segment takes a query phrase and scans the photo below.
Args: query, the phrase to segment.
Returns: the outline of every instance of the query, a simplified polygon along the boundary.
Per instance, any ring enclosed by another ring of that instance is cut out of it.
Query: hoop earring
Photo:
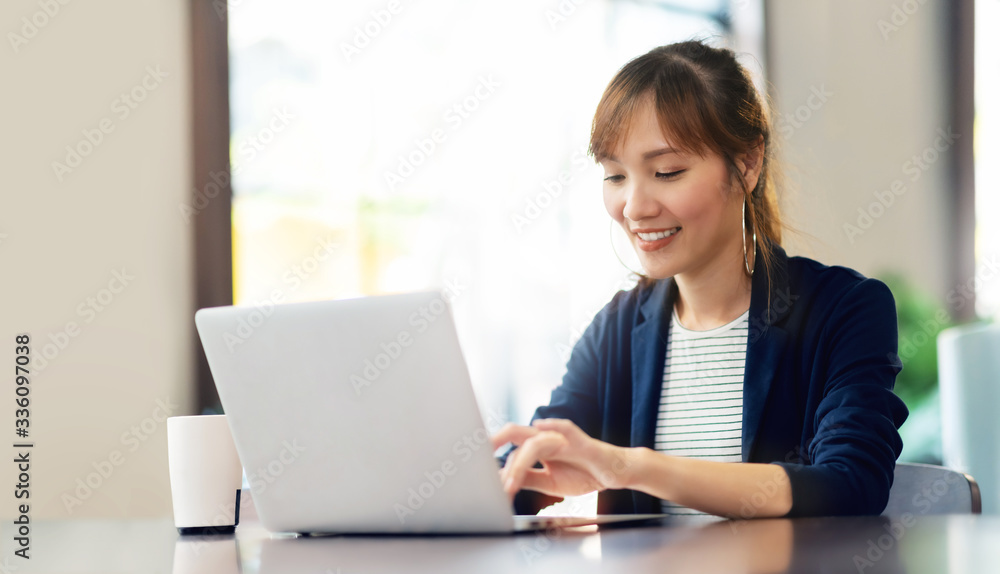
[[[751,278],[753,275],[753,269],[751,269],[748,258],[748,255],[746,243],[746,219],[745,215],[747,198],[745,194],[742,210],[742,232],[743,230],[742,241],[746,272]],[[753,248],[755,263],[756,265],[757,249],[757,239],[755,230],[753,230]]]
[[[615,222],[612,218],[609,222],[609,241],[612,251],[619,262],[624,268],[632,274],[640,277],[643,275],[639,272],[636,272],[626,264],[618,254],[615,248],[613,236]]]

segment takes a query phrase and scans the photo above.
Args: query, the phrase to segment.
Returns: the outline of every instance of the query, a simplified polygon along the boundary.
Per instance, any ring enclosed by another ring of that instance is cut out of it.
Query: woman
[[[598,491],[598,513],[705,513],[736,517],[879,514],[885,507],[901,442],[898,431],[908,412],[891,390],[899,369],[894,299],[885,284],[848,269],[785,254],[781,246],[768,113],[749,76],[731,51],[688,42],[659,47],[625,65],[606,88],[594,119],[589,149],[605,171],[603,195],[608,213],[626,232],[646,272],[634,289],[619,292],[596,317],[573,349],[562,384],[552,392],[550,404],[536,410],[529,427],[509,424],[492,437],[495,448],[511,442],[516,446],[502,457],[501,479],[519,514],[533,513],[562,497]]]

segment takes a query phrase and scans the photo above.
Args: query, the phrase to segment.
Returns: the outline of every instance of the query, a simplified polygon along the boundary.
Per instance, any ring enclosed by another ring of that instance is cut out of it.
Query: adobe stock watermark
[[[62,494],[61,500],[68,515],[72,515],[77,507],[81,506],[113,476],[116,470],[126,462],[129,454],[134,453],[162,428],[168,417],[180,408],[168,398],[164,400],[156,399],[154,408],[151,414],[130,427],[121,434],[120,440],[123,450],[115,449],[99,460],[91,463],[94,470],[81,477],[77,477],[74,484],[75,488]]]
[[[731,516],[730,528],[734,534],[747,525],[746,521],[757,517],[764,506],[781,490],[783,486],[789,484],[789,473],[796,473],[807,467],[810,460],[807,448],[799,445],[786,452],[783,462],[790,466],[782,466],[783,472],[775,472],[775,477],[768,480],[758,481],[753,492],[747,496],[741,497],[738,515]],[[822,440],[824,432],[835,432],[844,426],[843,418],[836,415],[828,415],[821,420],[812,440]]]
[[[415,341],[418,336],[427,331],[430,327],[446,309],[447,305],[459,297],[468,288],[456,278],[452,280],[446,280],[441,296],[433,299],[427,304],[421,306],[410,314],[407,319],[408,324],[416,330],[402,329],[392,338],[379,344],[379,349],[374,355],[364,358],[363,365],[349,377],[356,395],[360,397],[365,390],[380,378],[382,374],[389,370],[395,361],[400,358]]]
[[[768,307],[764,309],[760,316],[748,316],[748,339],[749,343],[753,343],[766,332],[769,325],[779,316],[789,311],[791,307],[801,296],[791,292],[789,286],[782,289],[774,289],[774,297],[770,299]]]
[[[917,13],[922,6],[926,4],[928,0],[904,0],[900,3],[894,3],[887,19],[884,18],[877,21],[877,27],[883,38],[883,43],[888,43],[891,34],[897,32],[905,25],[909,22],[911,17]]]
[[[553,517],[553,524],[541,530],[536,530],[530,538],[522,537],[518,537],[518,549],[527,566],[533,566],[537,560],[543,556],[546,552],[552,548],[553,544],[565,535],[566,531],[566,527],[573,524],[572,518],[568,519],[559,517]]]
[[[398,155],[398,161],[395,169],[383,171],[383,177],[391,193],[413,175],[418,167],[427,161],[448,138],[448,133],[444,127],[434,127],[426,137],[419,137],[414,140],[414,145],[411,151]],[[494,79],[492,74],[479,76],[478,83],[471,93],[446,108],[442,119],[452,133],[463,126],[482,105],[486,101],[492,97],[501,84]]]
[[[897,178],[891,182],[887,189],[873,191],[875,200],[866,207],[857,208],[858,216],[855,222],[845,222],[843,228],[849,242],[853,245],[858,237],[862,236],[865,232],[873,226],[875,221],[882,217],[898,198],[902,196],[908,191],[908,187],[902,178]],[[907,175],[910,182],[915,182],[938,161],[962,135],[953,132],[950,125],[946,130],[938,128],[936,132],[937,136],[932,143],[903,163],[901,167],[902,174]]]
[[[942,478],[938,478],[931,484],[923,488],[912,497],[911,502],[914,508],[919,509],[916,516],[910,512],[905,512],[900,515],[897,520],[887,519],[888,523],[881,525],[886,532],[875,539],[869,538],[867,542],[867,546],[863,554],[856,554],[852,557],[853,563],[859,574],[872,567],[884,557],[886,553],[903,539],[908,529],[916,525],[919,517],[927,514],[936,502],[948,494],[951,488],[964,483],[957,473],[948,473]]]
[[[976,291],[981,291],[985,284],[992,282],[1000,273],[1000,262],[998,258],[1000,254],[992,252],[988,257],[984,257],[982,262],[972,276],[963,283],[957,284],[946,293],[946,300],[956,311],[960,311],[967,305],[973,303]]]
[[[393,509],[402,525],[406,520],[417,513],[426,503],[431,498],[444,487],[450,478],[458,474],[461,465],[470,461],[475,453],[485,446],[489,449],[491,444],[490,439],[505,423],[507,419],[506,414],[490,410],[487,414],[484,426],[464,435],[455,441],[452,446],[452,453],[458,460],[447,458],[438,465],[423,473],[425,480],[405,491],[403,500],[393,503]]]
[[[285,439],[282,443],[282,447],[278,454],[265,465],[260,466],[247,473],[247,479],[253,494],[259,495],[266,491],[269,486],[273,484],[283,475],[285,471],[297,461],[306,450],[304,446],[300,445],[298,439],[294,438],[290,441]],[[228,512],[232,508],[223,508],[223,512]]]
[[[789,484],[789,479],[785,470],[779,472],[775,472],[775,478],[757,482],[755,491],[747,497],[741,497],[740,502],[740,508],[738,516],[743,521],[731,521],[731,528],[734,533],[745,525],[745,520],[754,518],[758,515],[760,511],[779,491],[784,486]]]
[[[8,32],[7,37],[13,51],[16,54],[32,40],[60,14],[62,6],[68,5],[71,0],[38,0],[36,5],[40,8],[30,15],[22,17],[16,30]]]
[[[73,320],[67,321],[61,329],[47,334],[48,341],[41,346],[32,358],[32,366],[36,374],[41,372],[64,351],[68,348],[72,341],[82,333],[85,326],[93,322],[97,316],[108,308],[135,279],[135,276],[130,274],[124,266],[119,270],[112,270],[111,277],[104,286],[92,295],[85,298],[76,308],[76,313],[81,318],[82,323]]]
[[[530,539],[520,538],[518,546],[521,555],[529,566],[533,565],[544,553],[550,549],[554,541],[562,537],[565,531],[561,521],[557,517],[555,524],[544,529],[536,531]],[[632,467],[636,455],[634,449],[625,449],[620,456],[615,458],[609,468],[604,469],[598,478],[604,484],[614,484],[615,476],[619,475]],[[588,514],[594,511],[584,508],[581,500],[578,496],[570,504],[558,503],[561,515],[570,517],[580,515],[583,510],[588,510]]]
[[[787,472],[796,472],[805,466],[806,460],[804,450],[800,446],[786,453],[784,462],[799,465],[791,468],[783,467],[783,471],[775,474],[775,478],[763,481],[759,481],[755,484],[756,489],[748,496],[741,497],[739,515],[731,516],[730,527],[734,535],[746,526],[746,521],[757,517],[762,509],[784,486],[789,484],[789,478]],[[827,425],[832,425],[832,422],[823,422]]]
[[[609,313],[614,313],[617,305],[614,297],[610,302],[588,314],[586,313],[577,321],[575,325],[571,325],[568,331],[567,338],[562,342],[555,344],[555,350],[560,360],[564,363],[568,361],[572,353],[573,348],[601,311]],[[620,279],[612,289],[616,294],[620,291],[626,291],[630,290],[636,286],[636,281],[629,276]]]
[[[285,301],[289,294],[295,291],[313,274],[320,268],[322,263],[331,256],[338,244],[324,238],[317,238],[312,253],[288,269],[282,276],[282,281],[287,287],[273,289],[266,299],[256,301],[251,305],[255,308],[247,317],[239,319],[236,327],[231,331],[227,330],[223,333],[222,337],[230,353],[234,353],[239,346],[246,342],[273,312],[276,305]]]
[[[950,324],[951,319],[949,313],[945,309],[939,308],[932,318],[921,320],[917,331],[901,338],[899,342],[898,355],[889,354],[887,357],[891,363],[901,367],[908,360],[914,357],[928,344],[936,344],[936,335]],[[995,253],[984,259],[982,263],[972,276],[964,282],[957,284],[946,293],[946,300],[957,312],[972,303],[976,292],[982,290],[983,286],[1000,276],[1000,261]]]
[[[522,557],[528,566],[533,566],[537,560],[552,547],[553,543],[561,538],[564,533],[564,529],[557,524],[535,532],[529,541],[519,537],[518,549]]]
[[[121,122],[127,119],[137,107],[149,97],[151,93],[157,89],[169,74],[157,66],[145,66],[145,74],[139,82],[126,92],[122,92],[110,104],[111,115],[100,119],[95,126],[81,130],[82,137],[74,143],[65,146],[65,156],[60,160],[51,161],[51,167],[56,178],[60,183],[76,169],[80,167],[85,159],[97,150],[117,127],[116,122]]]
[[[806,99],[804,103],[788,114],[777,113],[775,126],[782,137],[787,140],[792,139],[794,133],[813,117],[814,113],[818,112],[835,94],[826,88],[825,84],[820,84],[818,87],[814,85],[810,87],[810,94]]]
[[[558,2],[544,11],[544,16],[552,31],[554,31],[569,20],[577,11],[579,7],[587,3],[589,0],[558,0]]]
[[[555,178],[546,180],[541,183],[541,190],[529,197],[525,198],[525,208],[510,214],[511,221],[518,234],[522,233],[525,227],[539,218],[545,209],[554,204],[563,192],[574,180],[577,175],[591,165],[586,146],[573,152],[570,159],[573,168],[559,171]]]
[[[299,443],[297,437],[282,441],[280,449],[276,455],[265,464],[259,466],[254,470],[245,469],[251,492],[253,496],[260,496],[286,472],[288,468],[295,464],[307,449]],[[236,501],[217,505],[217,511],[211,521],[211,526],[218,527],[231,526],[234,516],[238,516],[237,512]],[[194,539],[191,549],[195,555],[199,555],[210,539],[200,539]],[[248,504],[249,497],[244,494],[240,500],[240,513],[243,507]]]
[[[370,18],[362,24],[355,27],[355,33],[350,42],[341,42],[340,48],[346,62],[350,64],[355,56],[360,55],[363,50],[390,25],[396,15],[402,11],[402,5],[400,0],[389,0],[384,7],[370,12]]]
[[[238,8],[243,4],[245,0],[212,0],[212,7],[220,21],[227,22],[228,14],[233,8]]]
[[[265,125],[257,130],[251,135],[243,137],[236,146],[236,156],[231,167],[233,173],[238,173],[243,166],[251,164],[259,154],[265,150],[268,145],[293,122],[296,116],[288,110],[287,106],[271,108],[272,113]]]
[[[296,117],[284,106],[280,108],[272,108],[272,115],[266,125],[252,134],[241,139],[236,146],[236,155],[228,171],[224,169],[210,172],[209,177],[211,181],[207,182],[202,189],[195,189],[190,204],[184,203],[178,204],[178,208],[185,223],[190,223],[192,219],[205,209],[222,191],[228,189],[232,176],[238,175],[245,166],[249,165],[275,140],[276,136],[285,130]]]

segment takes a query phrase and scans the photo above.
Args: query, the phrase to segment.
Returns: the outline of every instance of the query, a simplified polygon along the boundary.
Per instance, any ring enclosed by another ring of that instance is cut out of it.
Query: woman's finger
[[[567,442],[574,451],[586,456],[593,453],[593,449],[595,441],[572,421],[568,419],[538,419],[533,422],[533,427],[540,431],[558,432],[566,438]]]
[[[539,431],[536,435],[529,438],[515,451],[517,455],[505,468],[507,472],[504,484],[504,488],[508,495],[512,495],[518,491],[523,483],[524,477],[528,470],[533,468],[536,462],[550,458],[566,444],[566,439],[560,433],[549,431]]]
[[[491,441],[494,451],[509,442],[519,446],[528,438],[537,434],[540,430],[530,427],[511,423],[507,423],[495,434],[491,436]]]
[[[563,496],[562,493],[557,492],[553,476],[547,469],[537,469],[531,468],[523,475],[519,490],[526,489],[538,492],[552,496]]]
[[[577,425],[570,420],[566,419],[537,419],[532,422],[532,428],[551,430],[555,430],[568,435],[571,433],[582,432]]]
[[[509,453],[506,459],[505,466],[500,469],[501,484],[505,485],[510,472],[511,467],[518,456],[521,449],[515,449]]]

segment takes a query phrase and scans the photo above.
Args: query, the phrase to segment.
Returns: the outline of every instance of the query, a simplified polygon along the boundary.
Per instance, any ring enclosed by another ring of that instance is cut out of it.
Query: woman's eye
[[[664,179],[670,179],[675,177],[679,175],[686,170],[679,170],[672,172],[656,172],[655,175],[657,178]]]
[[[623,180],[625,176],[621,175],[611,175],[604,178],[604,181],[608,181],[613,183],[617,183]]]

